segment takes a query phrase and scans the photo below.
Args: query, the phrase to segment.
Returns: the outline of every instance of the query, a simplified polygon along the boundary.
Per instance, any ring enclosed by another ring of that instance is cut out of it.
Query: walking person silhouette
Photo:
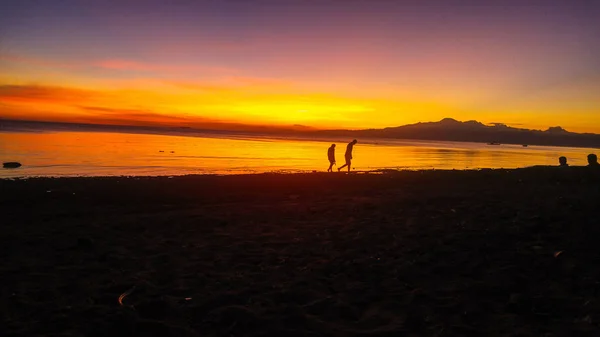
[[[327,172],[333,172],[332,168],[335,163],[336,163],[335,156],[335,149],[336,145],[334,144],[332,144],[328,149],[327,156],[328,154],[328,159],[330,163],[330,165],[328,169],[327,168]]]
[[[353,147],[357,142],[357,141],[355,138],[352,142],[348,143],[345,154],[345,164],[342,166],[338,168],[338,172],[343,168],[347,166],[348,168],[348,172],[350,172],[351,168],[352,153]]]

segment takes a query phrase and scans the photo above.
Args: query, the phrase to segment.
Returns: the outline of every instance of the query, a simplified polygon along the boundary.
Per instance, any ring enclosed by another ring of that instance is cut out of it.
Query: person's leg
[[[341,169],[342,169],[348,165],[349,164],[345,164],[337,169],[339,170],[337,171],[341,171]]]
[[[345,167],[348,166],[348,169],[350,169],[350,163],[351,159],[347,157],[345,159],[345,164],[339,168],[338,167],[338,171],[339,171]]]
[[[350,172],[351,168],[351,161],[349,160],[347,165],[348,169],[348,172]]]
[[[332,172],[332,168],[334,163],[332,162],[330,162],[330,165],[327,171],[328,172]]]

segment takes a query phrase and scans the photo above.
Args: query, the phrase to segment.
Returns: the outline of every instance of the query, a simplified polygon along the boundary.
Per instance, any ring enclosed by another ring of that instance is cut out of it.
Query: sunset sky
[[[600,133],[600,6],[598,1],[576,0],[514,1],[447,0],[291,1],[230,0],[212,1],[14,0],[0,3],[0,118],[125,124],[198,125],[217,122],[270,125],[302,125],[320,128],[360,128],[394,126],[423,121],[434,121],[447,117],[539,129],[559,125],[571,131]]]

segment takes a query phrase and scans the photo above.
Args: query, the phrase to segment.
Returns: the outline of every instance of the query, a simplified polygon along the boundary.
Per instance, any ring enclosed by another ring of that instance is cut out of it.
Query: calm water
[[[343,165],[343,155],[348,139],[321,141],[286,140],[262,138],[222,138],[110,133],[47,132],[43,133],[0,133],[0,161],[20,161],[24,166],[18,169],[0,169],[0,177],[55,176],[167,175],[196,174],[227,174],[273,172],[324,171],[328,168],[327,149],[333,141],[337,144],[336,157],[339,165]],[[598,150],[575,148],[507,145],[493,146],[475,143],[408,141],[360,141],[354,148],[353,166],[357,170],[390,169],[432,169],[514,168],[538,165],[556,165],[558,156],[565,155],[571,165],[586,165],[585,155]]]

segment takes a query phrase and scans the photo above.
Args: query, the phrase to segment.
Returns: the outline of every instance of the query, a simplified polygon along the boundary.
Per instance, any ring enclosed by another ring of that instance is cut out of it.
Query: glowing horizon
[[[173,6],[150,1],[141,6],[134,1],[82,3],[70,0],[55,4],[24,1],[4,8],[0,17],[2,45],[0,52],[0,118],[142,125],[191,125],[201,123],[228,123],[275,126],[301,125],[317,128],[376,128],[439,120],[446,117],[538,129],[559,125],[570,131],[600,133],[600,62],[595,54],[600,50],[599,25],[594,19],[592,5],[546,2],[524,4],[512,0],[479,5],[473,1],[450,1],[431,4],[349,1],[343,6],[292,1],[285,4],[275,2],[233,3],[177,1]]]

